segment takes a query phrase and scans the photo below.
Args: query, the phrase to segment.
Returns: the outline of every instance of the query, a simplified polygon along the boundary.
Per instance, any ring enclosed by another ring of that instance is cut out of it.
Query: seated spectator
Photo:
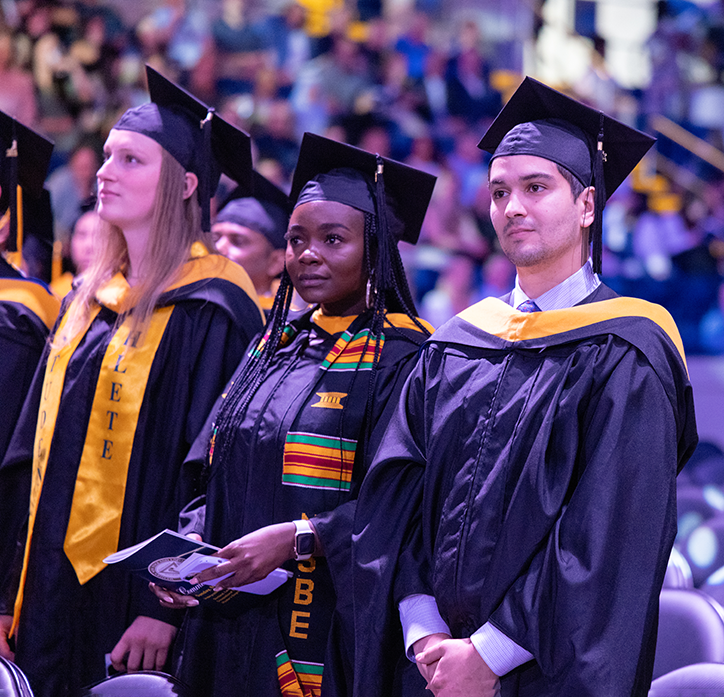
[[[216,59],[217,89],[222,96],[251,90],[257,70],[271,63],[271,52],[267,38],[259,25],[249,21],[243,0],[222,0],[222,14],[212,25],[211,31]]]
[[[480,233],[474,219],[468,210],[461,206],[459,181],[454,172],[443,170],[438,178],[422,229],[413,262],[416,299],[420,302],[427,292],[434,288],[439,278],[455,254],[463,254],[480,262],[488,252],[488,245]]]
[[[15,50],[13,33],[7,28],[1,28],[0,33],[0,110],[16,118],[23,123],[33,127],[38,117],[38,111],[32,74],[17,66],[15,60]]]
[[[263,26],[269,37],[269,41],[273,54],[273,64],[277,72],[279,82],[286,94],[291,89],[304,65],[312,56],[311,39],[304,29],[306,18],[306,9],[297,0],[286,0],[279,14],[272,15],[266,19]]]
[[[447,70],[447,57],[440,51],[435,50],[427,55],[424,67],[424,74],[422,80],[423,89],[426,100],[426,112],[430,121],[438,123],[446,119],[449,114],[449,90],[446,78]]]
[[[269,103],[265,120],[253,127],[251,132],[260,157],[266,159],[273,159],[280,163],[284,171],[286,178],[290,178],[296,162],[299,146],[296,136],[296,121],[294,112],[291,105],[287,100],[275,99]]]
[[[425,73],[425,67],[429,57],[433,50],[428,41],[428,36],[430,22],[426,13],[417,11],[412,14],[408,28],[397,40],[395,44],[395,50],[405,57],[407,68],[407,74],[412,80],[421,81]]]
[[[152,12],[141,19],[136,26],[136,33],[143,46],[154,53],[165,53],[171,65],[179,71],[182,84],[187,84],[190,76],[204,56],[210,39],[210,25],[208,13],[193,3],[189,3],[184,0],[164,0]]]
[[[448,95],[448,107],[450,114],[462,117],[471,124],[485,118],[495,116],[502,106],[501,95],[490,85],[490,68],[479,47],[481,39],[479,28],[474,21],[465,21],[460,33],[460,51],[449,60],[446,78]]]
[[[484,263],[482,269],[482,281],[477,290],[477,300],[487,297],[500,297],[509,292],[515,281],[515,267],[505,255],[501,252],[495,252],[488,257]]]
[[[96,173],[101,164],[98,152],[90,140],[84,140],[73,150],[67,164],[55,170],[48,179],[47,188],[51,192],[54,220],[54,231],[55,239],[60,240],[64,243],[68,241],[72,227],[77,220],[82,211],[82,205],[95,193],[96,183]]]
[[[425,294],[420,305],[420,315],[433,326],[440,327],[451,318],[472,304],[476,298],[476,286],[478,266],[475,261],[465,254],[454,254],[447,262],[438,279],[434,288]]]
[[[301,72],[298,83],[292,91],[291,98],[297,115],[306,128],[309,123],[305,114],[310,108],[315,110],[318,122],[316,127],[324,118],[325,122],[321,130],[327,126],[333,117],[357,112],[356,106],[361,100],[369,103],[373,92],[373,84],[368,73],[366,61],[358,44],[343,35],[338,35],[333,38],[332,49],[309,62]]]
[[[446,158],[447,166],[458,177],[459,193],[459,202],[467,208],[473,206],[480,187],[487,184],[487,166],[484,159],[486,155],[476,146],[480,138],[475,131],[465,128],[455,135],[454,149]]]

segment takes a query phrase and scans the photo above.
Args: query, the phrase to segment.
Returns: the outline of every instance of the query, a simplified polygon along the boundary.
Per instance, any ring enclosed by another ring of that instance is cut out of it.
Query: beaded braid
[[[282,273],[264,336],[268,337],[261,348],[257,350],[257,346],[252,346],[246,366],[230,387],[218,413],[213,429],[212,439],[207,449],[206,462],[209,466],[209,452],[213,446],[215,454],[223,461],[230,452],[236,430],[241,423],[251,400],[263,381],[269,366],[281,341],[287,321],[293,293],[291,279],[285,267]]]
[[[371,214],[365,212],[365,252],[368,277],[372,282],[372,293],[374,300],[372,307],[373,313],[365,351],[371,338],[376,340],[374,359],[368,382],[367,399],[365,413],[364,443],[368,441],[371,430],[371,414],[376,385],[376,376],[381,348],[381,338],[387,311],[401,311],[408,316],[427,338],[431,334],[416,315],[416,310],[396,241],[391,233],[382,240],[378,232],[377,219]]]

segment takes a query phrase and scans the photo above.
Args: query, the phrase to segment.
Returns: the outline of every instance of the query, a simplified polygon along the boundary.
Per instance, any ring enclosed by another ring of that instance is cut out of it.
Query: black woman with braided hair
[[[205,541],[223,547],[217,556],[230,560],[197,576],[199,583],[232,573],[215,587],[227,588],[259,580],[280,565],[294,575],[271,595],[246,595],[245,609],[230,619],[202,605],[189,610],[177,648],[178,674],[200,694],[315,697],[321,694],[344,689],[354,641],[347,619],[351,616],[350,546],[357,491],[407,377],[431,328],[418,319],[397,247],[399,240],[416,241],[436,178],[399,163],[311,134],[305,134],[292,185],[293,210],[287,233],[286,264],[265,333],[256,341],[210,416],[186,463],[207,479],[206,498],[187,508],[189,532],[199,533]],[[197,601],[152,588],[167,607],[193,607]],[[289,309],[293,289],[312,307],[296,316]],[[336,650],[333,661],[328,662],[327,643]]]

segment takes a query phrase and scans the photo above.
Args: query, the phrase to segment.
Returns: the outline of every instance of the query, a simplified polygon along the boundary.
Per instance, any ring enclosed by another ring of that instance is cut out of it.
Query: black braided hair
[[[250,353],[246,365],[228,389],[227,394],[217,414],[212,439],[214,450],[214,455],[223,461],[230,452],[236,430],[241,423],[251,400],[263,381],[269,366],[281,341],[288,316],[293,293],[293,288],[290,276],[285,268],[282,273],[277,291],[264,334],[266,340],[260,348],[258,344],[250,347]]]

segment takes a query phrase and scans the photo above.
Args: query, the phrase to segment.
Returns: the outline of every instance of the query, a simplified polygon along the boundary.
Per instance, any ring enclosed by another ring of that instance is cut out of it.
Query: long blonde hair
[[[214,248],[210,235],[201,231],[199,202],[197,192],[184,200],[185,170],[166,150],[162,148],[162,162],[155,196],[152,222],[145,260],[145,273],[133,290],[136,301],[129,312],[132,317],[131,331],[142,332],[154,309],[159,297],[178,275],[181,268],[188,259],[192,244],[200,240],[209,248]],[[122,229],[100,219],[94,258],[68,311],[67,329],[59,339],[62,344],[67,343],[86,326],[98,289],[118,272],[127,272],[129,265],[128,250]],[[120,315],[117,324],[125,320],[125,315]]]

